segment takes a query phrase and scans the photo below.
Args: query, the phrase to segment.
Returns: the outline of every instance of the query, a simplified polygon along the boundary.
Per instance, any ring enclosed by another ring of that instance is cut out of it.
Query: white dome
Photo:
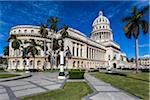
[[[99,15],[94,21],[92,25],[93,26],[101,24],[110,24],[110,23],[107,17],[103,16],[103,12],[101,11],[100,10]]]

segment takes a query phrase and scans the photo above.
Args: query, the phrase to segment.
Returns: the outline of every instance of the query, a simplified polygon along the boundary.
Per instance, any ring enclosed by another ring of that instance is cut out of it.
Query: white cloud
[[[139,58],[150,58],[150,54],[145,54],[147,55],[140,56]]]
[[[149,47],[150,45],[148,44],[142,44],[138,46],[141,48],[145,47]]]
[[[138,47],[141,48],[150,47],[150,44],[139,44]],[[132,46],[135,47],[135,45]]]

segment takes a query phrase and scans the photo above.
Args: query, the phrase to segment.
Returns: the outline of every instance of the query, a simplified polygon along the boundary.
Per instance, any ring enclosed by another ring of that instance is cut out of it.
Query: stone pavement
[[[18,100],[18,97],[23,96],[32,95],[38,93],[45,92],[56,89],[61,88],[64,86],[66,80],[59,80],[57,79],[58,73],[32,73],[32,77],[26,78],[25,79],[13,80],[15,81],[0,82],[0,100]]]
[[[105,82],[98,79],[88,74],[85,74],[85,78],[90,86],[91,86],[94,91],[94,93],[92,95],[88,96],[87,96],[83,99],[90,100],[138,100],[140,99],[132,95],[127,93],[122,90],[116,88],[107,83],[105,83]]]

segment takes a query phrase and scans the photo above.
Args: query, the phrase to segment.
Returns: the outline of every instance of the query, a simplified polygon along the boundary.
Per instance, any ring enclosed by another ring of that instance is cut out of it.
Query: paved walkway
[[[33,73],[32,76],[33,77],[22,79],[11,81],[4,82],[0,82],[0,100],[18,100],[18,97],[23,96],[32,95],[34,94],[48,91],[60,88],[62,88],[65,82],[65,80],[59,80],[57,79],[58,73]]]
[[[85,99],[90,100],[139,100],[138,98],[127,93],[121,90],[114,87],[109,84],[102,81],[88,74],[86,74],[85,77],[89,84],[94,90],[95,91],[92,95],[85,97]]]

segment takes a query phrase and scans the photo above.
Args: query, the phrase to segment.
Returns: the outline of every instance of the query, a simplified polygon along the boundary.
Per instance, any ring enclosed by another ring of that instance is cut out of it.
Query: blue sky
[[[123,17],[131,15],[130,14],[130,10],[133,6],[137,5],[139,9],[143,8],[144,6],[148,5],[148,1],[144,0],[139,0],[137,1],[71,1],[54,1],[11,1],[5,2],[0,1],[0,55],[3,55],[3,48],[8,45],[7,39],[9,35],[9,31],[12,26],[19,25],[27,24],[34,25],[40,25],[41,21],[44,24],[49,17],[50,16],[54,16],[58,17],[61,21],[59,27],[61,27],[61,25],[65,24],[82,32],[88,36],[89,36],[92,30],[92,24],[94,20],[98,15],[98,12],[101,10],[106,17],[108,17],[111,23],[111,27],[113,31],[114,37],[114,41],[118,43],[121,47],[121,51],[126,53],[129,58],[130,56],[130,58],[135,56],[135,43],[134,38],[130,39],[130,40],[125,37],[124,33],[123,28],[125,25],[125,23],[122,23],[121,20]],[[148,34],[146,35],[140,34],[139,39],[139,55],[141,56],[149,54],[149,43],[150,35]],[[144,18],[144,19],[149,20],[148,17],[148,12]]]

